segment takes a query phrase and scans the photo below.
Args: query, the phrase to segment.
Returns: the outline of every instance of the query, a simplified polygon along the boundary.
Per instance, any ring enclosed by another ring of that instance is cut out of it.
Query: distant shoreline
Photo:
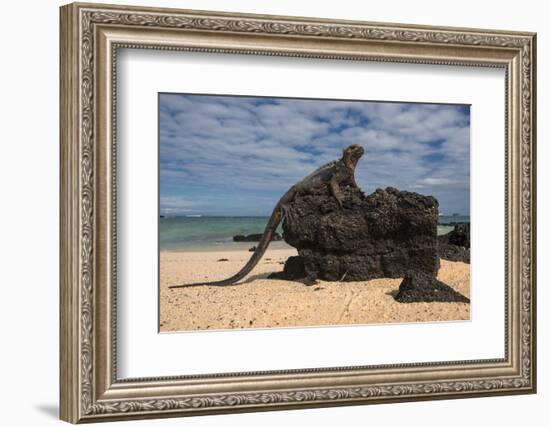
[[[222,250],[233,251],[247,251],[259,243],[254,241],[240,242],[234,242],[233,237],[237,235],[263,234],[268,217],[217,217],[197,216],[190,217],[174,216],[159,219],[159,252],[213,252]],[[469,223],[469,216],[440,216],[438,223],[438,235],[448,234],[456,225]],[[269,249],[287,249],[292,248],[283,241],[271,241]],[[283,227],[279,226],[277,231],[281,236]]]
[[[204,215],[175,215],[161,214],[158,218],[167,220],[172,219],[268,219],[269,216],[229,216]],[[440,215],[439,218],[469,218],[469,215]],[[468,222],[470,221],[457,220],[456,223]]]
[[[189,246],[185,246],[170,248],[160,248],[160,252],[172,253],[185,252],[212,252],[225,251],[236,252],[249,251],[249,249],[257,245],[257,242],[226,242],[217,244],[207,243],[203,244],[198,243],[190,244]],[[283,241],[275,241],[270,243],[269,248],[271,250],[285,250],[292,249],[294,248]],[[250,253],[252,255],[251,250]]]

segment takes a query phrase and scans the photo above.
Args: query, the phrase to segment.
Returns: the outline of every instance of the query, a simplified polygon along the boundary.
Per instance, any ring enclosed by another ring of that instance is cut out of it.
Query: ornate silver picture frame
[[[536,211],[535,152],[536,35],[531,33],[360,22],[76,3],[61,7],[60,120],[61,149],[60,290],[60,417],[71,423],[300,408],[531,393],[536,392]],[[124,48],[308,58],[456,66],[493,67],[503,69],[506,75],[502,95],[505,100],[505,171],[504,254],[504,358],[420,363],[349,366],[197,375],[120,379],[117,374],[117,337],[116,130],[117,51]]]

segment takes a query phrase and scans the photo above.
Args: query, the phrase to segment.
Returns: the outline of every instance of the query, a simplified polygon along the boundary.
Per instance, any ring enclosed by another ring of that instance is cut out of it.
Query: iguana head
[[[354,170],[356,165],[358,161],[364,153],[364,148],[357,144],[352,144],[347,147],[343,150],[343,154],[342,158],[347,167],[351,168]]]

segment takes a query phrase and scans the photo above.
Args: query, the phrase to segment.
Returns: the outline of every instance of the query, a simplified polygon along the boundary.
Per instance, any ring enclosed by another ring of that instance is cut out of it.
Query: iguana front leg
[[[332,195],[336,200],[338,203],[341,209],[343,209],[343,201],[344,197],[340,189],[339,183],[335,176],[333,176],[330,181],[329,183],[329,187]]]

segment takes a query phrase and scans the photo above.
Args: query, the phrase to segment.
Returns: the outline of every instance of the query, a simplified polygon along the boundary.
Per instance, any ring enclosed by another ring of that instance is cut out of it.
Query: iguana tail
[[[202,282],[179,285],[172,285],[168,288],[176,288],[200,286],[222,286],[234,284],[248,275],[260,260],[264,254],[269,244],[274,233],[282,219],[284,205],[290,201],[291,201],[295,193],[295,189],[293,186],[279,201],[273,210],[260,241],[251,257],[244,267],[239,272],[228,278],[220,281],[208,282]]]

